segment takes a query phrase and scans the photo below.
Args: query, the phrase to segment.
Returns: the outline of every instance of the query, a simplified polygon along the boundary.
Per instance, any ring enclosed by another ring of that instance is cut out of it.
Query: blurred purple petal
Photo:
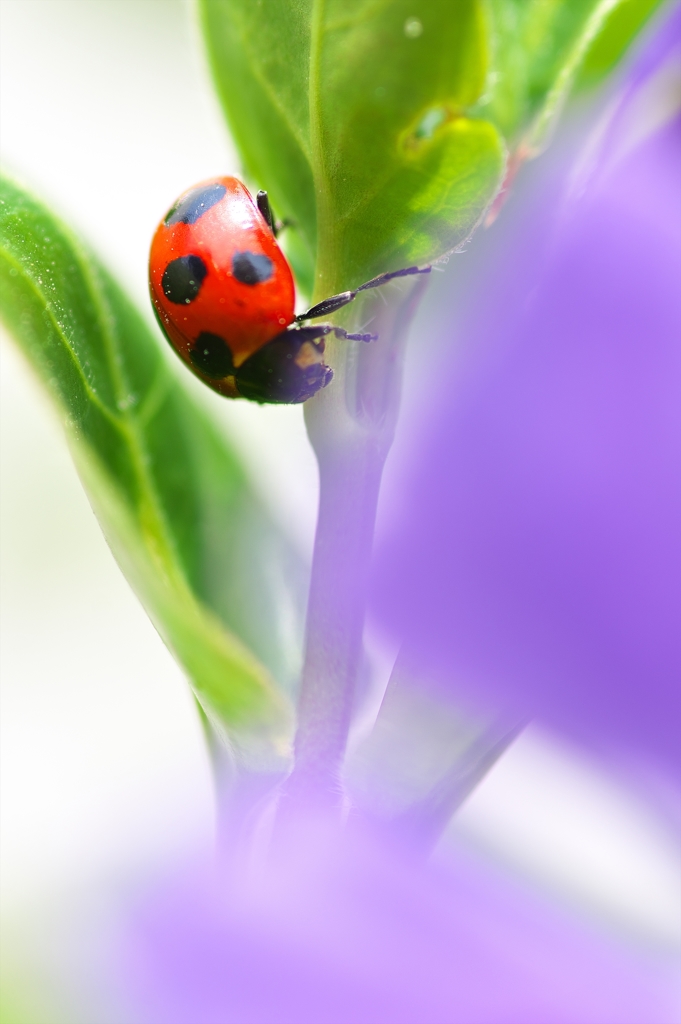
[[[216,867],[196,872],[192,879],[157,895],[141,917],[127,948],[128,966],[144,1023],[152,1024],[672,1024],[676,1015],[669,963],[629,946],[622,937],[602,935],[567,912],[556,912],[523,887],[462,857],[453,865],[422,868],[367,836],[324,835],[302,829],[289,856],[229,883]]]
[[[434,368],[430,406],[411,431],[409,452],[396,453],[400,507],[384,509],[385,530],[379,541],[375,577],[377,618],[403,643],[412,664],[445,680],[457,698],[488,707],[535,713],[552,726],[601,749],[616,747],[668,767],[678,766],[681,716],[681,529],[681,294],[681,142],[678,119],[613,161],[576,195],[566,170],[525,213],[525,217],[464,318],[465,357],[453,353]],[[608,140],[610,155],[623,152],[621,134]]]

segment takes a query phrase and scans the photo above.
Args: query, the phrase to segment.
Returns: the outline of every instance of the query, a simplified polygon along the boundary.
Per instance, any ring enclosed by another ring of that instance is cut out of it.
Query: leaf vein
[[[6,262],[18,270],[21,276],[41,302],[53,326],[54,332],[71,358],[74,366],[77,371],[89,399],[102,413],[106,418],[120,429],[125,428],[121,417],[114,412],[105,404],[89,382],[77,353],[70,342],[52,306],[39,284],[26,270],[25,264],[15,258],[10,251],[3,247],[0,250]]]

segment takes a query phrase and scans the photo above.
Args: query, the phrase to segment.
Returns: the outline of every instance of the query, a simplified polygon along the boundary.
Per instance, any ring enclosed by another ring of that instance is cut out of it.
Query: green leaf
[[[60,412],[81,478],[113,552],[169,648],[185,668],[198,699],[211,721],[255,765],[284,753],[290,729],[290,702],[273,680],[273,673],[284,683],[295,673],[297,636],[286,639],[283,622],[296,616],[300,602],[293,591],[293,582],[302,577],[300,567],[257,500],[240,465],[219,431],[179,382],[170,358],[113,280],[69,230],[46,209],[11,182],[0,180],[0,281],[3,319],[42,381]]]
[[[588,51],[580,69],[577,81],[578,87],[589,87],[594,85],[615,67],[639,32],[643,29],[652,15],[661,6],[661,0],[623,0],[608,15],[599,34],[595,38]]]
[[[295,225],[299,263],[307,280],[315,266],[317,296],[356,285],[377,273],[431,260],[462,243],[479,220],[497,190],[503,170],[505,151],[502,139],[489,121],[466,116],[484,88],[488,47],[483,9],[477,0],[443,3],[427,0],[287,0],[264,4],[250,0],[202,0],[200,5],[206,41],[217,87],[248,174],[271,194],[275,209]]]
[[[511,149],[521,151],[524,156],[537,154],[546,143],[552,127],[587,56],[598,63],[599,45],[612,49],[606,41],[612,32],[619,37],[620,53],[643,23],[654,0],[490,0],[486,6],[491,49],[490,73],[484,96],[476,108],[478,115],[489,117],[505,136]],[[625,43],[621,38],[622,33],[629,34]]]
[[[358,284],[377,273],[432,260],[461,243],[474,228],[498,189],[508,149],[516,162],[540,151],[588,52],[590,68],[610,63],[637,31],[656,0],[351,0],[199,0],[205,39],[220,99],[250,179],[270,191],[276,210],[294,225],[289,237],[289,251],[299,283],[318,298]]]

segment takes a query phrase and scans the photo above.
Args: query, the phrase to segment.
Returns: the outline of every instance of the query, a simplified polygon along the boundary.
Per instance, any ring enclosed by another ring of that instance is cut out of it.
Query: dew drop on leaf
[[[440,107],[428,110],[424,115],[415,130],[414,134],[417,139],[431,139],[437,129],[447,120],[448,116],[447,112],[445,108]]]
[[[417,18],[413,17],[406,20],[404,26],[404,34],[407,38],[414,39],[420,37],[423,32],[423,27],[422,22]]]

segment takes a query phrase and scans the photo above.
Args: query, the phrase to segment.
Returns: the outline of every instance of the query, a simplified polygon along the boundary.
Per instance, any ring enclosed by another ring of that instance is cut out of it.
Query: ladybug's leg
[[[354,300],[358,293],[378,287],[393,279],[418,274],[430,273],[431,265],[424,267],[415,266],[379,275],[352,291],[343,292],[323,300],[309,309],[295,318],[297,322],[329,315]]]
[[[288,333],[293,335],[302,341],[312,341],[316,339],[324,337],[331,333],[341,339],[369,342],[377,340],[378,335],[367,333],[348,333],[341,327],[328,324],[320,324],[300,327],[293,325],[287,329]]]

